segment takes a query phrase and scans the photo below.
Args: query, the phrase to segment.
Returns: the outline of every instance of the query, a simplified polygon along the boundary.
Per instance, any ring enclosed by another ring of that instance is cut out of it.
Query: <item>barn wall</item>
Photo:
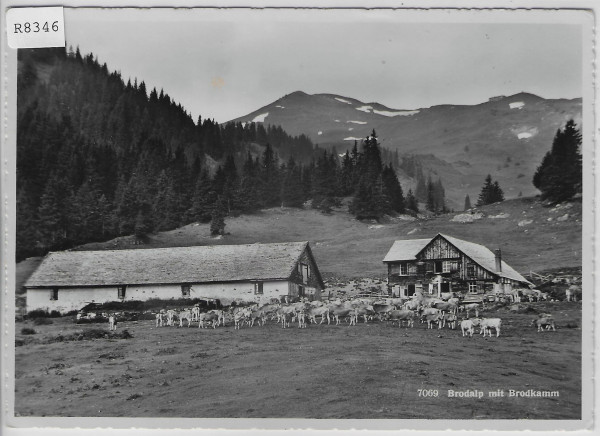
[[[119,301],[117,287],[59,288],[58,300],[50,300],[51,289],[27,289],[27,312],[38,309],[49,311],[55,310],[64,313],[74,310],[78,310],[86,304],[91,302],[102,303],[113,301]],[[284,280],[263,282],[263,295],[254,295],[254,282],[242,282],[203,284],[193,284],[190,294],[190,298],[209,298],[220,299],[226,305],[234,299],[240,299],[246,301],[267,301],[271,298],[287,295],[289,291],[289,282]],[[150,299],[175,299],[182,298],[181,285],[132,285],[127,287],[124,301],[135,300],[144,301]]]

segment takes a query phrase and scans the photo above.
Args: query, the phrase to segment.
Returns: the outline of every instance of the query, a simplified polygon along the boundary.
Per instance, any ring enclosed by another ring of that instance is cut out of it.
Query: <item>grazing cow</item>
[[[456,315],[452,313],[444,313],[443,316],[443,325],[444,327],[447,323],[449,328],[454,329],[456,328],[457,319],[458,319]]]
[[[473,336],[474,330],[473,320],[462,320],[460,324],[461,329],[463,338],[467,333],[471,338]]]
[[[207,312],[205,313],[200,313],[198,319],[199,324],[198,327],[201,328],[207,328],[207,324],[212,323],[212,326],[214,330],[219,323],[219,319],[220,321],[219,315],[212,312]]]
[[[386,314],[394,310],[396,310],[396,306],[388,304],[376,304],[372,305],[374,313],[379,317],[380,321],[385,315]]]
[[[566,297],[566,301],[578,301],[578,296],[581,297],[581,288],[577,285],[572,285],[565,291]]]
[[[436,302],[432,304],[432,307],[440,310],[443,312],[453,313],[456,314],[458,310],[458,306],[456,304],[447,302]]]
[[[440,294],[440,298],[444,301],[447,301],[454,297],[454,293],[452,292],[443,292]]]
[[[476,311],[475,312],[475,317],[478,318],[479,316],[479,304],[477,303],[469,303],[471,304],[466,304],[460,307],[464,310],[466,311],[467,318],[469,318],[470,312],[472,310]]]
[[[430,314],[424,315],[424,319],[427,323],[427,328],[429,329],[433,329],[433,324],[436,323],[438,324],[438,329],[442,329],[442,323],[443,319],[441,313],[438,313],[434,314]]]
[[[420,302],[416,300],[410,300],[405,303],[404,302],[403,308],[406,310],[418,310],[420,306]]]
[[[427,316],[432,315],[439,316],[440,318],[442,314],[440,310],[435,308],[431,308],[420,306],[419,310],[418,308],[418,313],[420,317],[421,323],[425,322]]]
[[[321,321],[320,324],[322,324],[323,323],[325,319],[327,319],[327,323],[330,324],[329,309],[328,307],[324,306],[322,307],[314,307],[307,310],[306,315],[307,315],[310,322],[317,323],[316,319],[317,315],[321,317]]]
[[[114,314],[110,314],[108,317],[109,326],[109,330],[112,331],[116,331],[117,322]]]
[[[501,318],[485,318],[481,320],[480,327],[480,334],[484,333],[483,334],[485,338],[486,332],[491,338],[491,330],[493,327],[496,331],[497,338],[500,334],[501,326]]]
[[[164,326],[165,322],[166,314],[167,313],[161,312],[155,314],[156,320],[156,327],[160,327]]]
[[[192,317],[192,321],[198,321],[200,313],[200,307],[197,303],[191,310]]]
[[[386,319],[391,322],[393,327],[394,322],[398,322],[398,328],[406,321],[407,328],[410,327],[414,327],[414,319],[415,315],[413,311],[407,310],[393,310],[386,313]]]
[[[234,312],[234,329],[240,329],[241,325],[245,322],[247,322],[251,312],[251,309],[247,308],[240,308],[240,309]]]
[[[177,318],[177,313],[175,310],[169,309],[171,310],[167,310],[166,315],[167,322],[167,326],[174,326],[174,323]]]
[[[180,327],[183,327],[183,323],[185,319],[186,320],[188,324],[188,329],[191,325],[192,319],[192,314],[191,310],[183,310],[178,314],[179,318],[179,323]]]
[[[301,310],[301,311],[297,313],[298,324],[298,328],[307,328],[306,318],[306,314],[304,310]]]
[[[354,315],[356,319],[356,323],[358,320],[358,316],[363,316],[365,324],[366,324],[369,316],[373,316],[374,313],[373,306],[367,305],[363,305],[355,307]]]
[[[283,311],[279,313],[283,329],[290,327],[292,315],[293,315],[293,312],[289,312]]]
[[[340,325],[340,317],[344,318],[345,317],[350,316],[350,321],[349,325],[356,325],[355,312],[355,308],[349,308],[341,306],[336,306],[332,309],[330,306],[330,314],[332,314],[336,321],[336,325]]]
[[[217,326],[223,325],[224,327],[226,324],[226,322],[225,311],[221,310],[214,309],[207,312],[208,313],[212,313],[216,315],[217,315],[218,319],[217,322]]]
[[[546,330],[551,330],[556,331],[554,319],[550,316],[543,316],[536,319],[532,320],[531,325],[533,326],[537,326],[537,333],[542,332],[546,327]]]

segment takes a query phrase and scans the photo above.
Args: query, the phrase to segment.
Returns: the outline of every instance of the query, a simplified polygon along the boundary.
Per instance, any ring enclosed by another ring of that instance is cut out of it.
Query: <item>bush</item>
[[[25,327],[21,329],[21,334],[26,335],[31,335],[36,334],[36,331],[34,329],[26,327]]]
[[[50,318],[58,318],[62,316],[60,312],[55,310],[52,310],[49,315]]]
[[[45,318],[34,318],[33,320],[33,324],[36,325],[48,325],[53,324],[53,321],[51,319]]]
[[[48,312],[45,311],[40,309],[39,309],[31,311],[27,315],[27,317],[31,319],[41,318],[45,318],[49,316]]]

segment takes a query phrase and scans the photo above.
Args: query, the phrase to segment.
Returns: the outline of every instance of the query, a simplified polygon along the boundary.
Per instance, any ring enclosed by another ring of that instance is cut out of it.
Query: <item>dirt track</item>
[[[536,316],[499,311],[485,316],[501,316],[504,326],[500,337],[484,338],[480,335],[463,339],[459,330],[428,330],[418,323],[414,329],[391,327],[383,323],[332,326],[322,325],[300,330],[295,327],[284,330],[274,324],[235,331],[232,326],[213,329],[183,328],[155,328],[152,320],[119,324],[119,330],[126,329],[133,335],[133,339],[104,339],[45,343],[49,337],[99,327],[95,325],[75,325],[67,319],[58,319],[50,326],[34,326],[30,323],[17,323],[17,339],[32,338],[34,342],[16,348],[16,416],[233,417],[371,418],[509,419],[580,419],[581,410],[581,304],[563,303],[534,303],[541,310],[553,312],[557,322],[558,332],[537,333],[528,323]],[[559,398],[508,398],[509,390],[559,391]],[[448,398],[448,390],[477,390],[485,393],[483,398]],[[419,397],[419,389],[438,390],[438,397]],[[39,333],[29,336],[20,335],[21,327],[33,327]],[[488,391],[504,390],[506,397],[489,398]]]

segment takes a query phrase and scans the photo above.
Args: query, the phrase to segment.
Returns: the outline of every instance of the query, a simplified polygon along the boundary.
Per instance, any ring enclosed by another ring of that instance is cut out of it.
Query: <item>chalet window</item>
[[[189,297],[190,297],[191,291],[191,286],[189,285],[181,285],[181,289],[182,297],[186,298]]]
[[[126,286],[124,285],[118,287],[118,298],[122,300],[125,299],[126,293]]]
[[[478,291],[478,287],[477,283],[473,282],[471,283],[469,283],[469,293],[477,293]]]
[[[443,266],[444,262],[442,261],[435,261],[435,267],[434,272],[437,273],[442,273],[443,271]]]
[[[59,289],[57,288],[55,288],[50,291],[50,300],[54,300],[52,301],[58,300],[58,295]]]
[[[263,293],[263,282],[255,282],[254,285],[254,294],[258,295],[262,295]]]
[[[400,265],[398,264],[392,263],[389,268],[390,274],[394,275],[398,275],[400,272]]]
[[[408,275],[408,264],[406,263],[401,263],[400,266],[400,275]]]
[[[467,277],[476,277],[475,266],[474,264],[468,264],[466,269],[466,273]]]
[[[451,261],[444,261],[442,265],[442,272],[445,273],[449,273],[456,269],[456,265],[455,262]]]

